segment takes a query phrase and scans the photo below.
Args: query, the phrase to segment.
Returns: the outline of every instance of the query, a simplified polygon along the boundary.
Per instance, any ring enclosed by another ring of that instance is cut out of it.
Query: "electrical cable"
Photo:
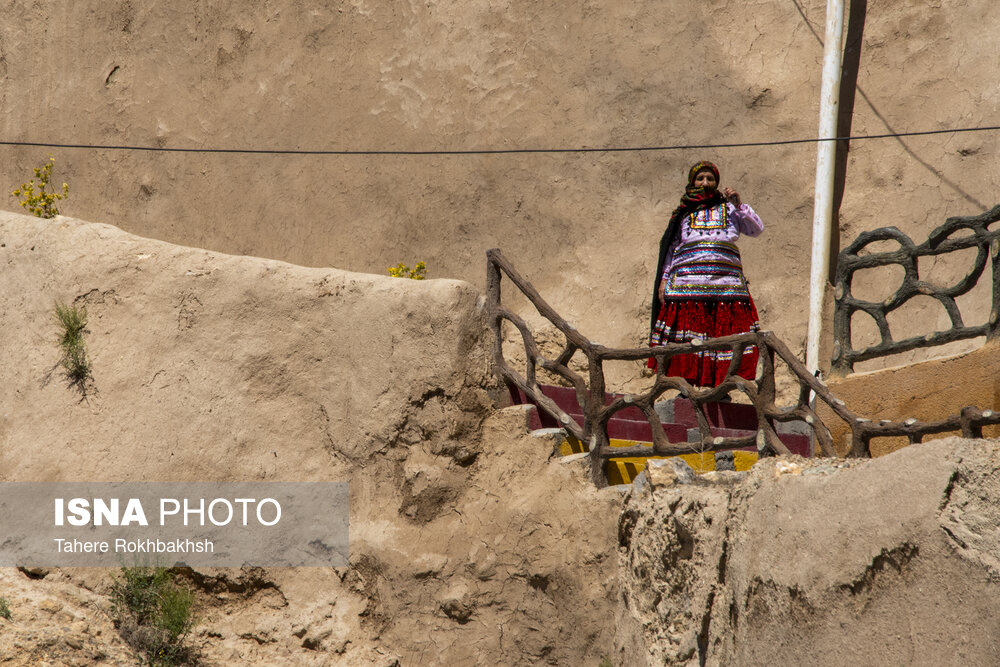
[[[627,147],[526,148],[496,149],[440,150],[334,150],[312,149],[259,149],[171,147],[115,145],[0,140],[0,146],[34,147],[68,149],[187,153],[272,155],[335,156],[425,156],[523,154],[617,153],[632,152],[657,152],[678,150],[739,148],[817,143],[828,141],[856,141],[956,133],[979,132],[1000,130],[1000,126],[979,126],[959,128],[826,138],[808,138],[745,142]]]

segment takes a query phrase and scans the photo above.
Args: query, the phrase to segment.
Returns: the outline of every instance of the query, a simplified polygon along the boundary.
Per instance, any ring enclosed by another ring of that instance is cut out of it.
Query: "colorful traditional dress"
[[[674,217],[678,218],[672,229],[668,228],[661,245],[658,278],[655,282],[650,346],[656,346],[672,342],[688,342],[695,338],[704,339],[759,330],[758,316],[743,273],[740,254],[735,242],[741,234],[754,237],[763,231],[762,221],[748,204],[742,203],[738,207],[713,195],[697,205],[679,208]],[[733,354],[726,350],[677,355],[669,359],[664,375],[681,377],[698,386],[717,386],[724,379]],[[754,379],[759,352],[755,346],[747,346],[737,374],[748,379]],[[660,301],[660,283],[665,283],[665,300]],[[648,365],[656,369],[656,360],[651,358]]]

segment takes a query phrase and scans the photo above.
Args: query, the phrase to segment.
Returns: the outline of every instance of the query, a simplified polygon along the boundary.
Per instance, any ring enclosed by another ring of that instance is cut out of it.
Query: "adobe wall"
[[[314,7],[285,0],[151,3],[53,0],[43,6],[7,2],[0,30],[0,135],[3,139],[179,148],[405,150],[676,146],[794,140],[816,136],[826,1],[643,1],[624,3],[459,0],[451,3],[354,1]],[[0,185],[10,192],[52,153],[57,161],[54,177],[71,185],[63,213],[186,246],[384,275],[388,266],[425,260],[431,278],[458,278],[483,288],[486,249],[499,246],[548,301],[590,339],[615,347],[645,342],[657,244],[692,163],[708,157],[761,216],[767,231],[740,244],[762,323],[798,351],[805,337],[816,146],[805,143],[733,148],[607,153],[328,156],[167,153],[1,146]],[[994,0],[939,0],[922,4],[895,0],[854,1],[846,32],[845,75],[858,85],[842,98],[842,108],[854,110],[847,132],[868,135],[996,124],[999,19]],[[854,141],[849,148],[840,217],[842,245],[866,229],[894,224],[917,239],[952,215],[975,215],[995,204],[1000,182],[998,132],[987,132]],[[0,207],[17,209],[10,197]]]

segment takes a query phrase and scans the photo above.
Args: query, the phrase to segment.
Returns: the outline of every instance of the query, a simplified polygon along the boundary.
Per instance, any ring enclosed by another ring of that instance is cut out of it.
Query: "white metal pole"
[[[806,356],[806,366],[812,373],[819,369],[819,350],[824,294],[827,282],[832,221],[836,147],[835,137],[837,132],[842,56],[842,42],[844,19],[844,0],[827,0],[819,127],[817,152],[810,282],[810,304]]]

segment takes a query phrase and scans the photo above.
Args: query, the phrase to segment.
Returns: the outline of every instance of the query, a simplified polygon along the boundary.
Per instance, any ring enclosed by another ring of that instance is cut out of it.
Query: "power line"
[[[855,135],[831,138],[805,138],[767,141],[625,147],[526,148],[449,150],[352,150],[196,148],[42,142],[0,140],[0,146],[34,147],[68,149],[186,153],[223,154],[331,156],[397,156],[541,154],[650,152],[699,149],[720,149],[805,144],[829,141],[855,141],[922,136],[942,134],[992,131],[1000,130],[1000,126],[971,127],[865,135]]]

